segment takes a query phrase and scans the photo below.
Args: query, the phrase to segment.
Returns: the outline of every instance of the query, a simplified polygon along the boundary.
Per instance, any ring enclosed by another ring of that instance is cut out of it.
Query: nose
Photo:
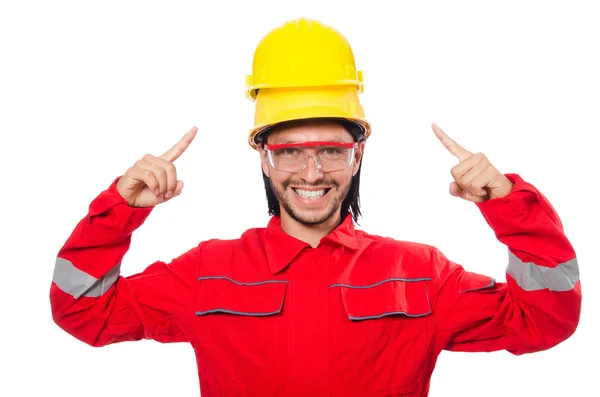
[[[309,183],[313,183],[317,181],[323,177],[323,173],[319,167],[318,161],[315,155],[309,155],[306,161],[306,165],[302,171],[300,171],[299,176],[307,182]]]

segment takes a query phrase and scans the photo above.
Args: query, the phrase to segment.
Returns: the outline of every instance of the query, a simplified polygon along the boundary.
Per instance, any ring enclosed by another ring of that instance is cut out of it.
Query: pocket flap
[[[268,316],[277,314],[281,312],[288,282],[283,280],[268,280],[257,282],[240,282],[227,277],[200,277],[197,294],[196,305],[196,315],[200,316],[215,313],[223,313],[248,316]]]
[[[494,287],[495,283],[495,279],[491,277],[471,272],[465,271],[460,276],[457,280],[457,291],[461,293],[466,292],[470,292],[484,290]]]
[[[366,286],[359,286],[343,284],[333,285],[340,287],[343,304],[350,320],[360,320],[375,319],[391,315],[402,315],[410,317],[418,317],[425,316],[431,313],[431,307],[426,287],[426,281],[422,279],[402,279],[397,278],[384,280],[375,284]]]

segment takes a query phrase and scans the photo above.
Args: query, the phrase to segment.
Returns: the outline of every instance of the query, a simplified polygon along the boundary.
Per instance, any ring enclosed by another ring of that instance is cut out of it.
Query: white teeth
[[[325,189],[320,190],[316,191],[307,191],[299,189],[294,189],[295,192],[300,196],[304,198],[312,199],[316,199],[322,197],[325,193]]]

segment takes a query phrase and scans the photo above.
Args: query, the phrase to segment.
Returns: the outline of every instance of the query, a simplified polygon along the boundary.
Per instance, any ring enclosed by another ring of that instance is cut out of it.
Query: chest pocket
[[[431,335],[431,307],[426,284],[430,279],[424,278],[389,278],[370,285],[335,284],[331,286],[333,297],[337,295],[340,308],[338,318],[332,321],[332,347],[336,360],[334,366],[335,379],[344,379],[349,382],[344,386],[341,381],[335,388],[342,391],[339,395],[376,396],[409,396],[421,386],[427,361]]]
[[[244,282],[225,277],[201,277],[198,281],[195,303],[196,353],[198,363],[201,386],[212,394],[230,396],[273,396],[281,386],[282,334],[283,305],[288,281],[278,280],[265,280],[257,282]]]

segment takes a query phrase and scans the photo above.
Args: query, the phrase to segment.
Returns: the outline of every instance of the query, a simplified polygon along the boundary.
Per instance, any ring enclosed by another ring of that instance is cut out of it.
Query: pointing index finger
[[[448,136],[443,130],[434,123],[433,122],[432,127],[435,134],[445,147],[449,151],[461,161],[471,156],[473,154],[465,149]]]
[[[159,157],[166,160],[172,162],[179,158],[185,151],[189,146],[193,140],[196,135],[198,128],[194,127],[185,134],[183,138],[170,149]]]

